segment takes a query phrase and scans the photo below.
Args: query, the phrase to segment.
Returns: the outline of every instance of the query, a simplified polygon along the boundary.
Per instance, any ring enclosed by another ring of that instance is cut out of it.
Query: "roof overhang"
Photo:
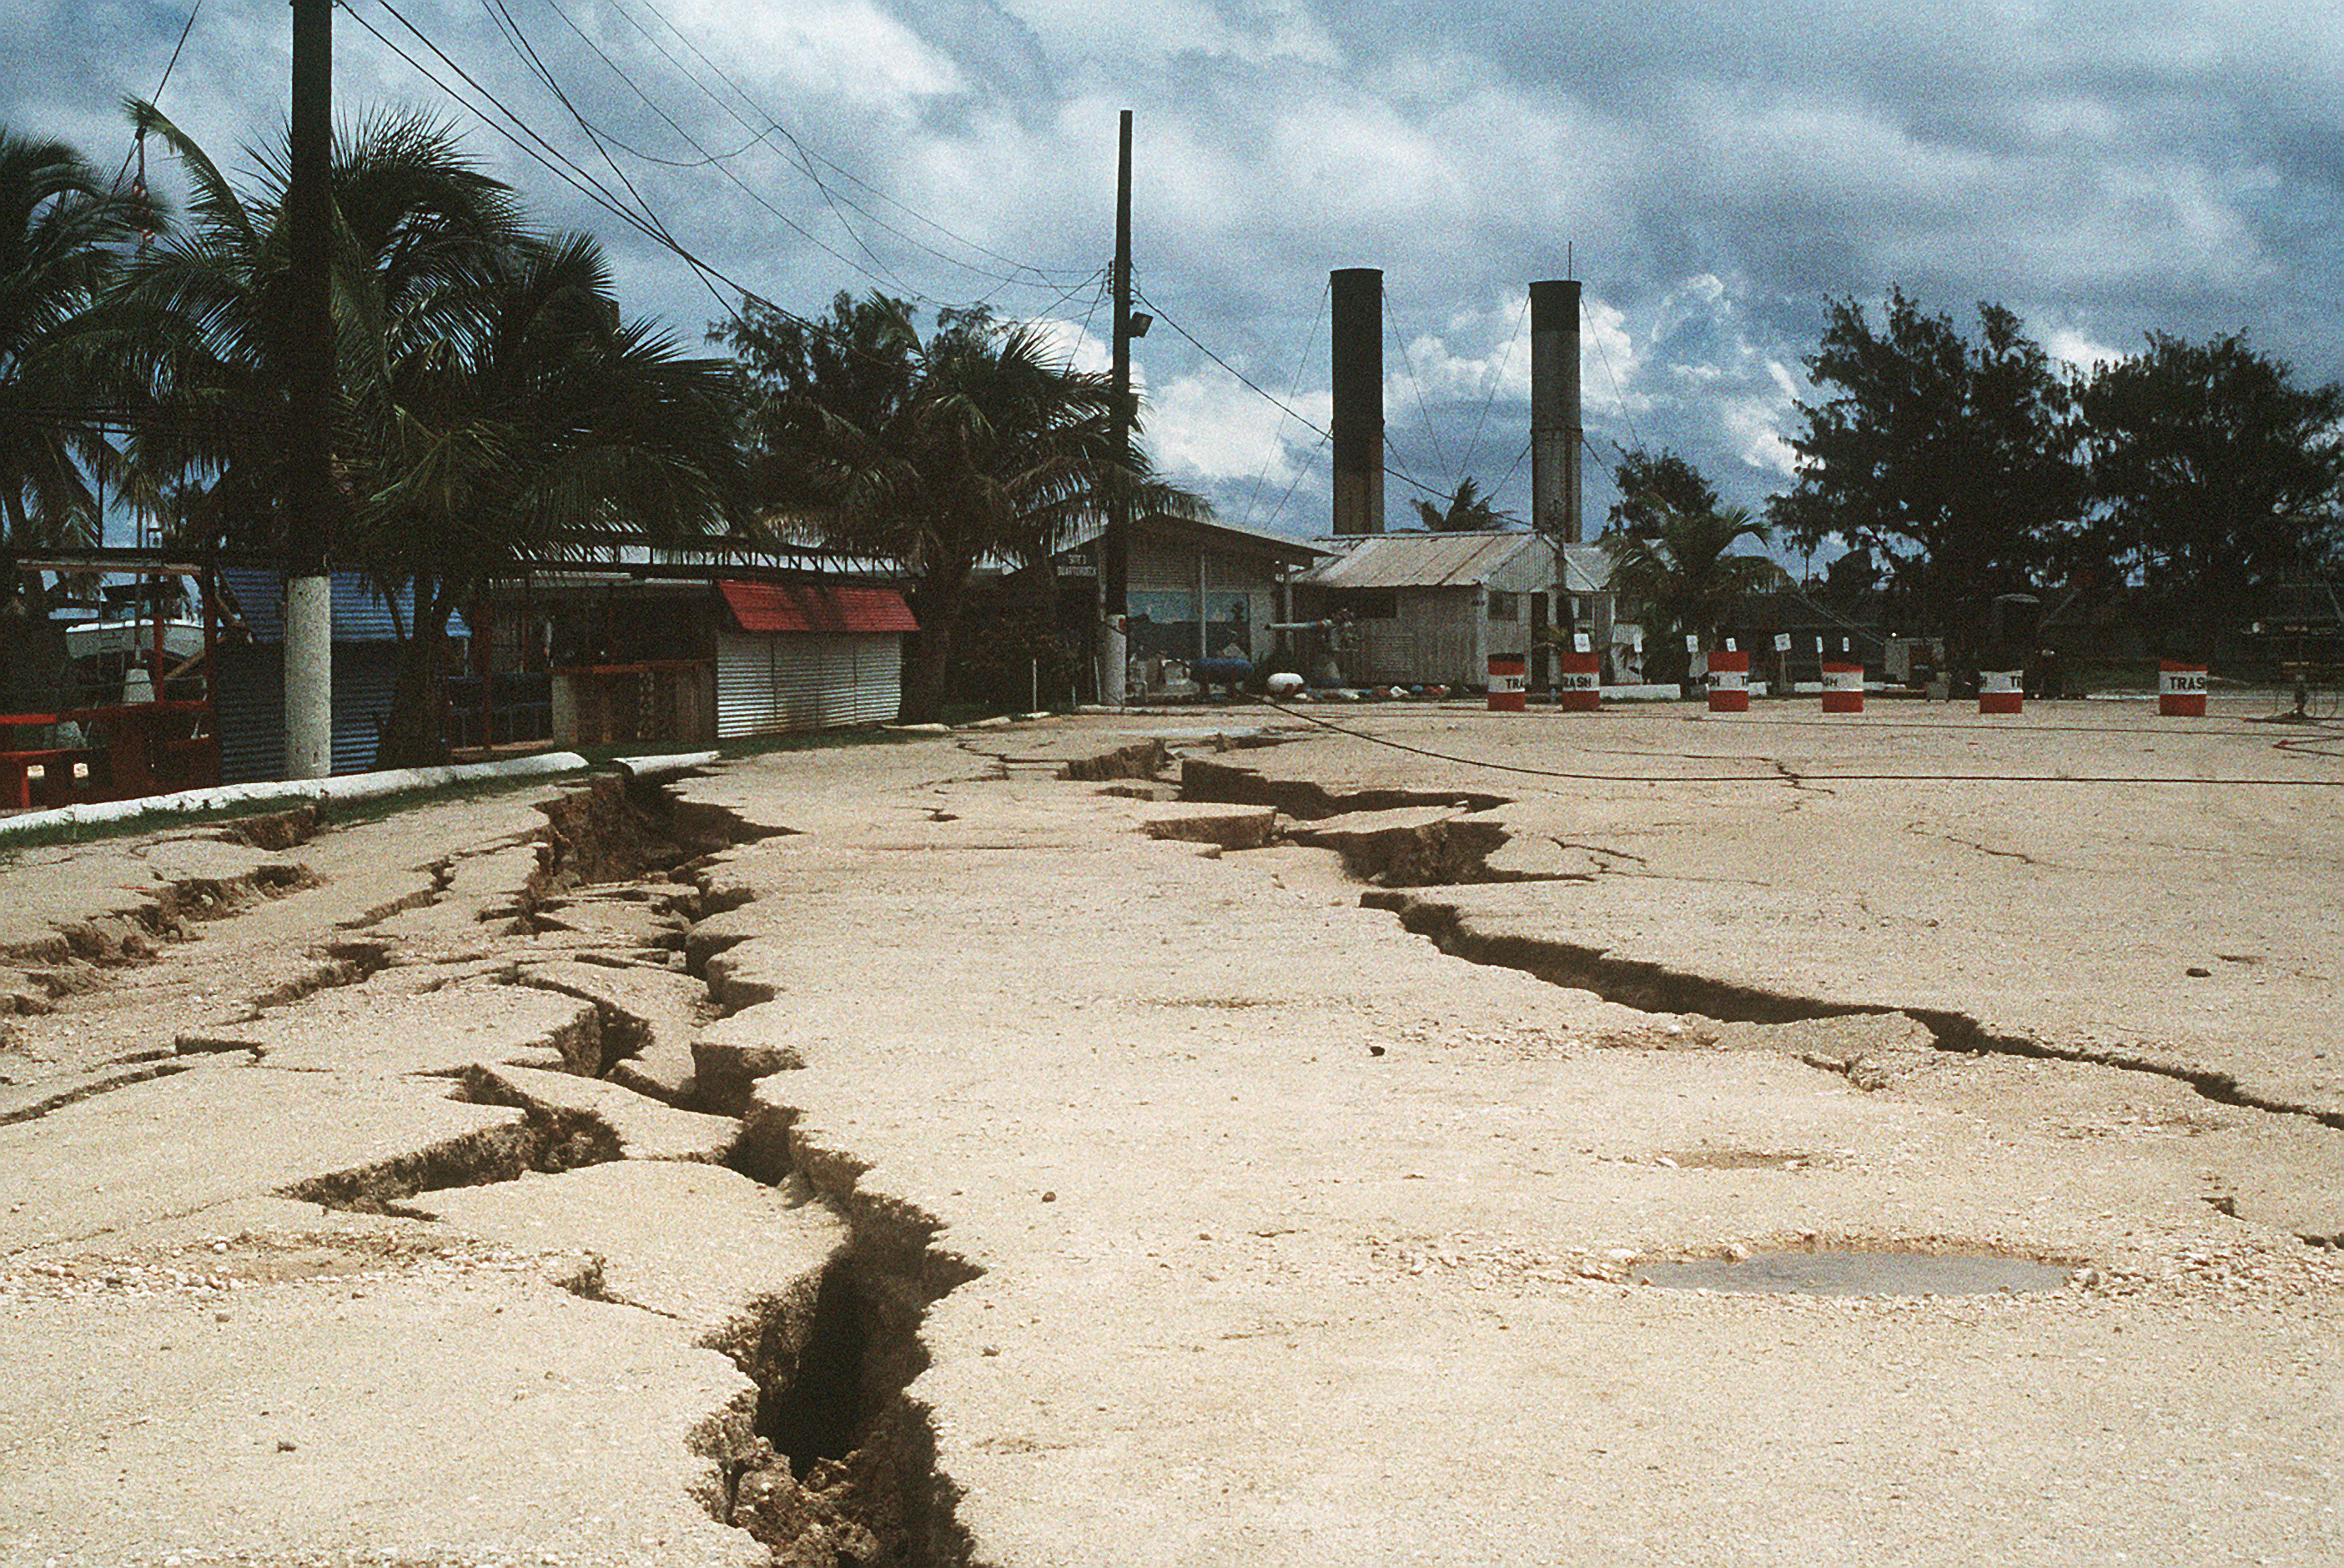
[[[742,632],[782,633],[882,633],[918,632],[919,627],[902,594],[892,589],[848,585],[761,582],[726,580],[717,584]]]

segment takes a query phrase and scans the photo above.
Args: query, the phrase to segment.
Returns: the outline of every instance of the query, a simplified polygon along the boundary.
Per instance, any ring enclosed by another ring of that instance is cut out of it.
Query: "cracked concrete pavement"
[[[530,794],[429,808],[265,852],[194,834],[11,858],[0,935],[20,982],[0,1143],[0,1561],[1127,1563],[2317,1562],[2344,1555],[2339,1253],[2302,1239],[2344,1233],[2333,885],[2344,836],[2317,757],[2217,706],[2209,721],[2157,723],[2139,708],[2063,703],[2015,723],[1917,707],[1825,723],[1793,712],[1490,715],[1455,706],[1087,719],[732,762],[674,785],[685,809],[776,829],[625,886],[544,887]],[[1835,1245],[2038,1258],[2068,1280],[2043,1293],[1824,1298],[1682,1292],[1633,1282],[1642,1261]],[[864,1430],[857,1453],[773,1464],[841,1280],[875,1337],[824,1398]],[[1065,765],[1164,744],[1215,804],[1172,804],[1162,782],[1056,777]],[[2232,784],[2011,784],[2057,774],[2267,781]]]

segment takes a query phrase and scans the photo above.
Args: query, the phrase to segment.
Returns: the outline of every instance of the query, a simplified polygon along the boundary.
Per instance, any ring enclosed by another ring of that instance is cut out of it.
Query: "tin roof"
[[[1216,547],[1228,553],[1266,557],[1294,565],[1305,565],[1334,552],[1327,544],[1216,521],[1187,521],[1155,514],[1133,519],[1133,532],[1183,539]],[[1056,554],[1088,546],[1106,531],[1102,523],[1092,521],[1078,526],[1065,539]]]
[[[753,632],[916,632],[919,628],[901,593],[890,589],[825,584],[795,584],[724,581],[718,584],[743,631]]]
[[[1531,532],[1496,532],[1381,534],[1331,541],[1342,553],[1297,576],[1298,583],[1332,589],[1370,589],[1466,587],[1483,583],[1527,549],[1547,550],[1547,541]]]

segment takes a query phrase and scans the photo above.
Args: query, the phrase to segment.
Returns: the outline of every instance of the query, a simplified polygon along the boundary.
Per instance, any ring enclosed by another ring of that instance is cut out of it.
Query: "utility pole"
[[[287,213],[289,243],[288,294],[289,314],[284,530],[285,614],[284,679],[286,776],[296,779],[326,777],[331,771],[331,707],[330,521],[338,498],[332,480],[330,422],[336,369],[329,281],[332,238],[330,189],[331,0],[291,0],[293,26]]]
[[[1116,250],[1112,271],[1114,299],[1111,389],[1117,455],[1128,472],[1133,451],[1135,408],[1131,387],[1132,290],[1131,230],[1133,113],[1128,108],[1120,112],[1116,219]],[[1126,700],[1127,623],[1131,504],[1128,491],[1118,486],[1112,495],[1100,568],[1101,657],[1100,701],[1106,705],[1121,707]]]

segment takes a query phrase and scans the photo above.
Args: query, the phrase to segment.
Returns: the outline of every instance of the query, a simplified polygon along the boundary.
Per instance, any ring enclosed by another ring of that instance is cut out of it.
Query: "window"
[[[1343,595],[1338,603],[1338,608],[1348,612],[1357,621],[1392,620],[1398,617],[1397,594],[1392,590],[1358,591]]]
[[[1520,619],[1521,596],[1518,593],[1491,591],[1487,594],[1487,617],[1493,622],[1514,622]]]

